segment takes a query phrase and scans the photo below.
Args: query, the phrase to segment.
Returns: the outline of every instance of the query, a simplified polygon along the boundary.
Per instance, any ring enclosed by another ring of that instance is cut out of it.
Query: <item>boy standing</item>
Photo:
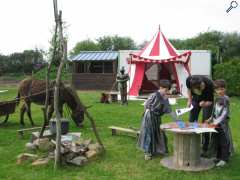
[[[138,142],[138,146],[144,151],[145,155],[145,160],[149,160],[151,159],[153,155],[160,154],[164,154],[168,153],[167,142],[167,138],[165,134],[161,129],[160,131],[161,120],[161,116],[165,113],[170,113],[171,111],[170,105],[167,96],[166,96],[171,86],[170,82],[167,80],[161,80],[160,83],[160,87],[158,91],[150,95],[148,99],[145,104],[145,110],[142,119],[142,123]]]
[[[226,89],[225,82],[224,80],[216,80],[215,83],[215,90],[218,97],[216,98],[215,105],[213,111],[213,116],[207,121],[209,122],[215,125],[216,125],[216,131],[219,133],[214,133],[213,136],[213,142],[215,143],[216,153],[217,153],[216,166],[224,166],[228,160],[230,155],[233,151],[233,149],[231,133],[229,125],[230,116],[229,105],[230,107],[229,98],[225,93],[226,93]]]

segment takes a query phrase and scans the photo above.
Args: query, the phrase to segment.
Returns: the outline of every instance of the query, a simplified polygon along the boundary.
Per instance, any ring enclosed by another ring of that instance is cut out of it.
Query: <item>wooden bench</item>
[[[131,128],[125,128],[114,126],[110,126],[109,129],[111,129],[112,133],[112,135],[116,135],[117,131],[124,132],[132,134],[137,135],[137,138],[139,136],[140,132],[139,130],[129,129]]]
[[[118,100],[118,94],[120,94],[116,91],[113,91],[109,92],[105,92],[105,95],[106,93],[109,97],[109,101],[112,102],[117,102]]]

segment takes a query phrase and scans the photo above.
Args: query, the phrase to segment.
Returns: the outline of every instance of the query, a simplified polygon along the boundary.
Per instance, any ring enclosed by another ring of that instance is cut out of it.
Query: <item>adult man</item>
[[[118,84],[118,90],[120,91],[121,99],[121,103],[122,105],[126,104],[126,105],[128,104],[127,99],[127,82],[129,79],[129,75],[127,74],[125,74],[125,70],[124,67],[122,67],[119,74],[117,76],[116,80]]]
[[[193,107],[193,108],[190,113],[189,121],[192,122],[198,121],[198,117],[201,110],[202,108],[202,120],[203,122],[211,117],[213,108],[214,94],[214,85],[212,81],[213,80],[211,80],[205,76],[201,75],[193,75],[188,77],[186,81],[186,85],[188,89],[188,107],[190,107],[192,103]],[[203,137],[203,155],[206,155],[207,149],[208,151],[209,137],[209,133],[205,133]]]

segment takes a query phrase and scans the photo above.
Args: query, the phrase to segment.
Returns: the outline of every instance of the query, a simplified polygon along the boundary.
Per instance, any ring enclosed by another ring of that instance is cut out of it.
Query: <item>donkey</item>
[[[31,110],[31,103],[34,103],[39,105],[43,105],[45,104],[46,92],[46,81],[44,80],[38,80],[30,78],[28,78],[21,81],[18,88],[18,94],[16,98],[18,102],[19,103],[22,99],[23,103],[20,110],[20,122],[21,126],[25,126],[24,119],[24,115],[26,111],[28,116],[28,117],[32,126],[34,126],[34,123],[32,119]],[[66,102],[66,104],[69,108],[71,111],[71,117],[75,123],[78,127],[81,127],[84,119],[84,110],[81,104],[80,105],[80,101],[78,96],[76,96],[76,92],[69,87],[67,87],[62,83],[60,84],[59,97],[59,109],[61,116],[63,112],[63,106]],[[49,84],[49,92],[48,107],[47,122],[50,119],[54,111],[54,91],[55,81],[51,81]]]

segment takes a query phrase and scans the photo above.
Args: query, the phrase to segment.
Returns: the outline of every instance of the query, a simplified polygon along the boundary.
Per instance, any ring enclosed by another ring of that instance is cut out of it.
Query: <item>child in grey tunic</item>
[[[233,153],[232,137],[229,125],[230,116],[230,112],[229,108],[230,104],[229,102],[229,98],[225,93],[226,89],[224,80],[216,80],[215,83],[215,90],[218,97],[217,97],[215,101],[215,105],[213,111],[213,116],[208,121],[213,124],[216,125],[216,131],[219,133],[214,133],[213,136],[213,141],[215,145],[216,157],[216,166],[224,166],[229,159],[230,154]]]
[[[151,159],[152,155],[160,154],[164,154],[168,153],[167,142],[167,138],[165,134],[161,129],[160,131],[161,120],[161,116],[165,113],[169,113],[172,111],[171,110],[168,99],[166,95],[171,86],[169,81],[167,80],[161,80],[160,83],[160,87],[158,91],[150,95],[148,99],[145,103],[145,110],[142,118],[142,122],[138,142],[138,146],[144,151],[145,155],[145,160],[147,160]]]

